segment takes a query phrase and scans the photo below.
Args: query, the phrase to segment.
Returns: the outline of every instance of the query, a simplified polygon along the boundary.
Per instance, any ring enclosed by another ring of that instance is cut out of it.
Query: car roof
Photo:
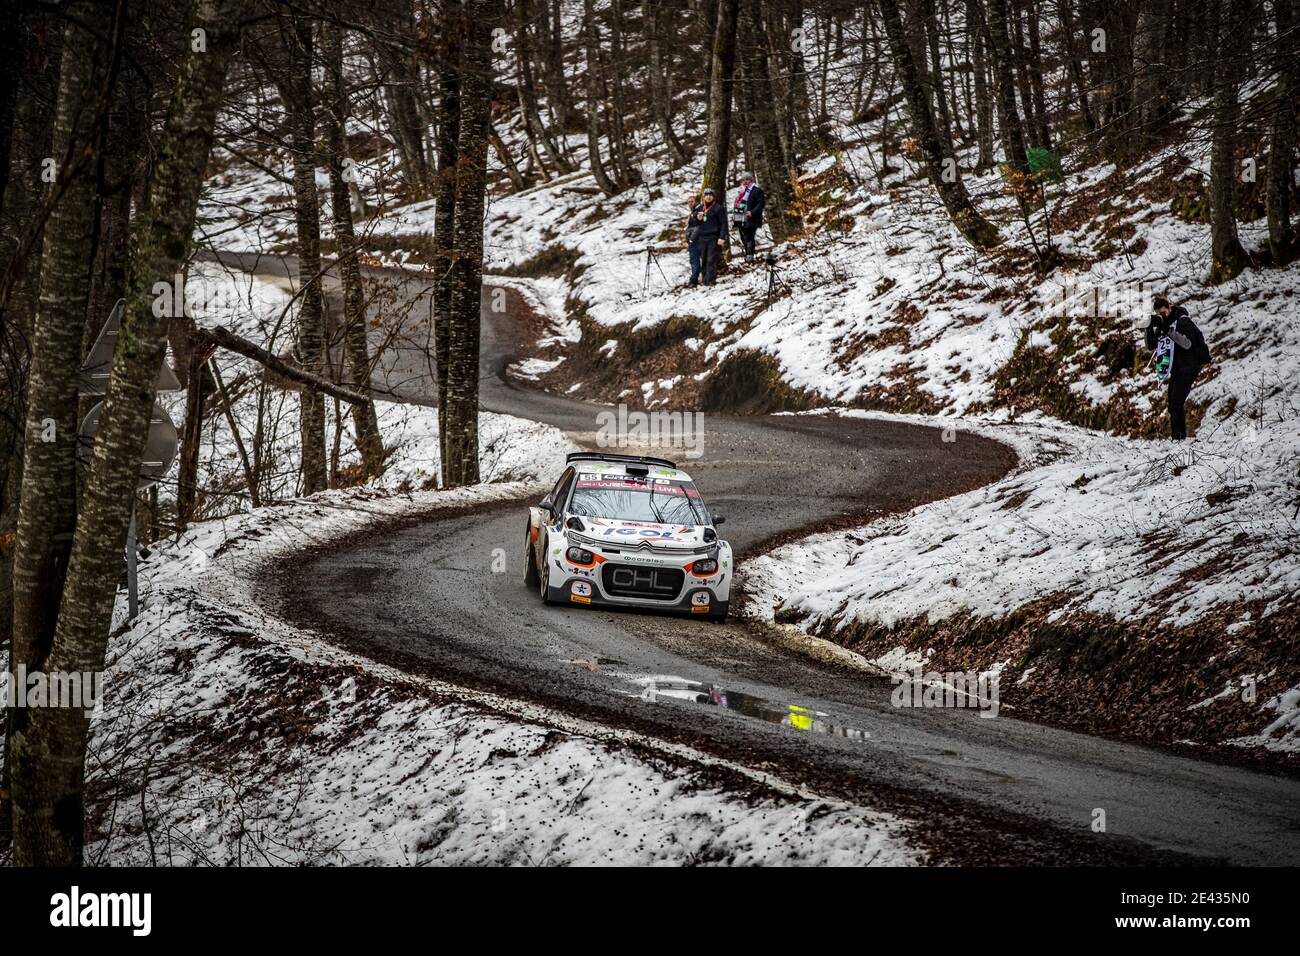
[[[640,477],[639,469],[645,469],[648,477],[668,478],[677,481],[692,482],[690,475],[679,468],[669,467],[652,462],[618,461],[578,458],[570,459],[569,464],[580,472],[616,476],[630,476],[634,474],[627,469],[634,468],[639,470],[635,477]]]

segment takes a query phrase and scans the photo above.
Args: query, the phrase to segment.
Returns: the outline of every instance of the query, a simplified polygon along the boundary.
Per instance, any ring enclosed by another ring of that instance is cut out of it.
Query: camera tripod
[[[648,293],[648,289],[652,274],[651,269],[652,265],[657,269],[666,287],[670,284],[659,262],[659,258],[652,243],[646,247],[647,256],[645,274],[643,284],[643,293]]]
[[[769,251],[762,259],[766,265],[768,274],[768,281],[766,297],[769,304],[779,288],[790,292],[790,287],[780,276],[777,264],[778,260],[774,252]]]

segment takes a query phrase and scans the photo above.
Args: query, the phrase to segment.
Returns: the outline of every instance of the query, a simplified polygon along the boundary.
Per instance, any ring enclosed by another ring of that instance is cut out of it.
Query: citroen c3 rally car
[[[717,536],[716,527],[725,519],[707,510],[690,476],[665,459],[626,455],[580,452],[567,455],[566,468],[549,495],[538,506],[530,508],[525,544],[526,584],[537,589],[544,603],[652,608],[687,613],[722,622],[727,616],[734,565],[731,545]]]

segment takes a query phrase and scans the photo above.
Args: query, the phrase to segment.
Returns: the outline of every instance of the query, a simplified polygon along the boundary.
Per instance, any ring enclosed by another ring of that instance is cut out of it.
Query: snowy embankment
[[[330,646],[327,635],[306,634],[269,615],[253,596],[268,568],[315,544],[390,521],[540,493],[541,483],[510,483],[404,496],[363,489],[332,492],[199,525],[155,547],[141,568],[142,610],[128,623],[120,599],[101,704],[92,721],[90,779],[92,829],[86,858],[99,865],[429,864],[734,863],[904,864],[922,861],[899,819],[818,799],[678,747],[662,745],[523,704],[400,673]],[[736,778],[725,793],[717,788],[718,773]]]
[[[1097,711],[1115,710],[1104,729],[1181,740],[1300,751],[1300,662],[1292,652],[1300,579],[1295,474],[1300,438],[1289,426],[1242,434],[1226,431],[1177,446],[1084,432],[1037,416],[1012,423],[1001,417],[963,423],[952,436],[955,454],[965,427],[1016,446],[1021,467],[998,483],[848,532],[814,536],[751,560],[744,567],[748,615],[797,625],[856,650],[887,674],[950,664],[1000,671],[1003,698],[1010,708],[1043,713],[1054,705],[1081,722],[1100,719],[1086,699],[1067,705],[1057,698],[1078,692],[1072,685],[1107,686],[1110,693],[1093,693]]]

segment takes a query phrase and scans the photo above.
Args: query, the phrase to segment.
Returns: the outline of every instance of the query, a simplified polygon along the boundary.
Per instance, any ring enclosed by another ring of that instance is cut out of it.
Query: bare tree
[[[991,169],[994,164],[994,144],[993,99],[989,88],[986,31],[979,0],[965,0],[967,43],[970,52],[975,98],[978,151],[977,172]]]
[[[938,193],[951,219],[961,233],[972,245],[982,248],[995,245],[1000,241],[996,228],[981,216],[970,199],[960,174],[952,142],[942,143],[931,109],[930,98],[923,86],[912,57],[912,49],[905,35],[897,0],[878,0],[897,74],[905,95],[913,130],[929,180]]]
[[[1007,20],[1007,0],[987,0],[987,25],[994,62],[994,80],[998,117],[1004,157],[1007,166],[1023,175],[1029,172],[1023,128],[1016,102],[1016,87]]]
[[[325,129],[326,159],[331,185],[331,213],[337,245],[337,266],[343,290],[343,337],[350,385],[366,394],[370,388],[371,362],[367,339],[366,303],[358,258],[358,246],[352,218],[348,179],[355,175],[347,162],[345,131],[349,108],[349,94],[343,70],[343,37],[341,29],[327,21],[321,26],[321,48],[325,78],[323,122]],[[350,406],[365,477],[379,476],[384,470],[384,450],[374,402],[370,401]]]
[[[452,278],[455,218],[456,184],[461,116],[461,74],[460,63],[461,41],[466,31],[466,14],[461,0],[446,0],[443,19],[443,32],[446,42],[441,52],[437,134],[436,142],[438,163],[432,249],[434,284],[432,299],[432,314],[438,399],[440,456],[443,462],[447,462],[448,400],[447,389],[452,298]]]
[[[1276,88],[1271,105],[1266,201],[1270,250],[1276,263],[1288,263],[1295,250],[1295,236],[1291,220],[1291,194],[1293,186],[1293,161],[1295,146],[1296,104],[1300,94],[1300,43],[1297,39],[1297,24],[1292,0],[1274,0],[1272,6],[1276,29],[1274,63]]]
[[[539,109],[532,63],[533,54],[529,24],[531,5],[528,0],[516,0],[515,21],[515,47],[516,85],[521,112],[525,120],[525,130],[531,142],[540,149],[559,173],[569,173],[574,169],[558,146],[544,123]]]
[[[593,0],[584,0],[584,17],[582,26],[586,67],[586,100],[588,156],[592,174],[598,187],[607,195],[614,195],[626,187],[623,183],[610,175],[601,154],[599,108],[602,98],[600,83],[600,37]]]
[[[443,462],[444,483],[449,487],[479,482],[478,443],[478,387],[484,202],[490,114],[494,79],[490,33],[502,17],[500,0],[476,0],[470,4],[461,71],[459,140],[455,182],[454,254],[451,266],[451,292],[446,371],[446,456]]]
[[[93,257],[95,233],[95,162],[103,146],[106,104],[99,99],[110,80],[121,42],[119,8],[86,0],[70,7],[63,48],[78,52],[62,59],[53,129],[55,200],[46,221],[41,255],[42,279],[32,338],[32,355],[27,374],[22,473],[13,552],[12,626],[9,669],[43,670],[52,646],[76,520],[76,483],[78,379],[89,297],[88,274]],[[12,752],[25,731],[31,711],[21,708],[8,710],[6,763],[17,760]]]
[[[781,144],[776,112],[763,107],[773,101],[775,94],[769,70],[769,45],[763,18],[755,17],[749,20],[746,35],[738,44],[742,93],[742,98],[748,107],[745,111],[745,142],[753,157],[753,166],[767,198],[765,219],[775,242],[782,242],[800,227],[800,219],[792,210],[794,170],[786,166]]]
[[[704,186],[715,190],[719,202],[724,204],[727,191],[727,169],[730,157],[733,93],[736,61],[737,31],[740,0],[719,0],[713,34],[708,106],[708,128],[703,180]]]
[[[673,125],[671,87],[671,79],[663,53],[664,33],[663,27],[665,10],[659,0],[643,0],[642,12],[645,40],[647,47],[650,91],[653,111],[668,156],[670,168],[676,169],[685,163],[688,157]]]
[[[1219,53],[1216,64],[1217,82],[1213,106],[1213,125],[1210,174],[1211,244],[1210,282],[1217,283],[1233,278],[1243,270],[1250,260],[1239,240],[1236,221],[1237,177],[1239,173],[1236,152],[1240,117],[1239,90],[1245,69],[1245,59],[1249,49],[1250,23],[1252,0],[1213,0],[1218,27]]]
[[[298,363],[319,375],[326,366],[323,299],[321,279],[319,195],[316,188],[315,103],[312,76],[314,42],[312,20],[282,7],[278,22],[283,59],[267,61],[285,107],[293,169],[297,261],[299,281],[304,285],[300,293],[295,350]],[[325,402],[318,390],[302,389],[300,405],[302,492],[309,495],[325,489],[328,481],[325,441]]]
[[[189,246],[199,196],[210,150],[217,107],[243,15],[243,0],[207,0],[195,4],[190,25],[203,32],[202,52],[191,47],[178,76],[143,207],[133,228],[125,311],[114,353],[112,373],[79,516],[54,640],[43,663],[46,672],[87,674],[102,672],[116,587],[153,401],[153,388],[166,345],[164,326],[153,316],[153,283],[176,273]],[[9,741],[13,759],[14,859],[20,865],[74,865],[80,863],[84,841],[83,790],[89,716],[80,707],[29,708],[25,727]]]

